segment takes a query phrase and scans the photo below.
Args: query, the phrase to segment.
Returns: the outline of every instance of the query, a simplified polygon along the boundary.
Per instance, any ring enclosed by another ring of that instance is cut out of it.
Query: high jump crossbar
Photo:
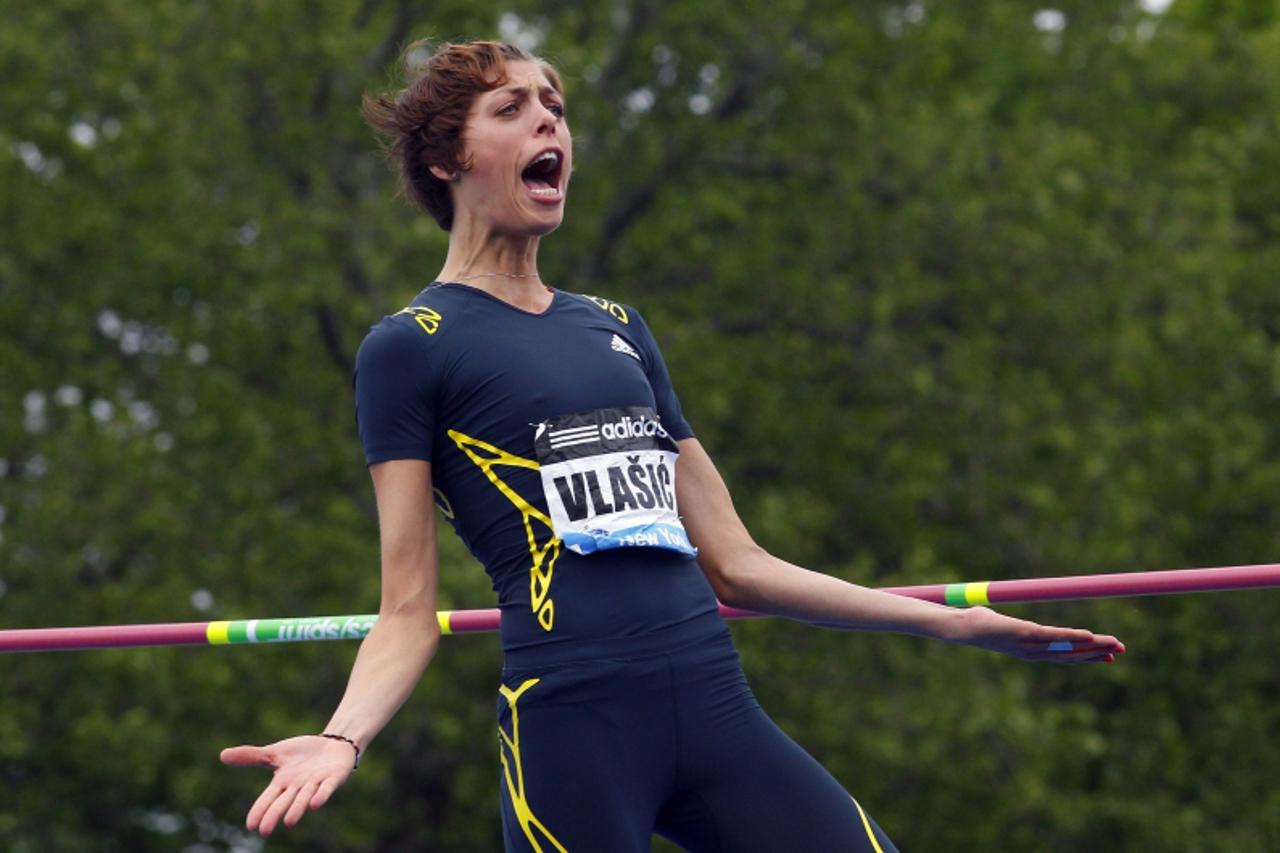
[[[1253,565],[924,585],[881,587],[884,592],[958,607],[1103,598],[1150,596],[1280,587],[1280,564]],[[377,615],[355,615],[192,622],[0,630],[0,652],[18,652],[185,645],[216,645],[362,639],[377,621]],[[440,610],[437,615],[442,634],[495,632],[500,628],[500,610],[494,608],[470,610]],[[757,617],[761,614],[720,605],[720,615],[728,619]]]

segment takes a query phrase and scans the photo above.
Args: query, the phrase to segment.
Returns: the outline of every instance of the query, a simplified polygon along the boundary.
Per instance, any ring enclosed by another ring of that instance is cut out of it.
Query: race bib
[[[675,493],[677,446],[649,407],[623,407],[559,416],[535,425],[535,445],[543,487],[555,532],[567,548],[584,555],[619,547],[656,547],[696,555],[677,513]]]

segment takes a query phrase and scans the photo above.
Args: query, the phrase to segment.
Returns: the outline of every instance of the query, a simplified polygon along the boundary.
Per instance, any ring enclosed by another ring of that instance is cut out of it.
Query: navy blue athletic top
[[[555,291],[549,308],[539,314],[527,312],[475,288],[455,283],[432,283],[406,308],[374,325],[358,352],[355,379],[358,427],[368,464],[404,458],[431,461],[437,505],[471,553],[485,566],[502,609],[502,640],[505,651],[548,649],[639,636],[699,622],[716,609],[716,601],[677,516],[674,485],[676,441],[691,436],[657,344],[636,309],[603,298]]]
[[[376,324],[360,348],[355,376],[358,424],[369,464],[400,458],[430,460],[438,505],[466,546],[485,565],[500,600],[505,663],[498,704],[505,850],[515,853],[556,850],[648,851],[655,830],[691,851],[839,850],[892,853],[896,849],[834,778],[768,720],[751,693],[709,584],[700,570],[675,506],[676,441],[691,436],[658,348],[636,310],[602,298],[555,292],[546,312],[531,314],[469,286],[449,283],[429,285],[406,309]]]

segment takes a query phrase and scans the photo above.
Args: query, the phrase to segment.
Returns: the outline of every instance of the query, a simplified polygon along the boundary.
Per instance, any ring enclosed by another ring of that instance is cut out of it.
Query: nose
[[[539,110],[536,131],[537,135],[547,135],[554,134],[556,126],[560,119],[559,117],[543,104],[539,103],[537,109]]]

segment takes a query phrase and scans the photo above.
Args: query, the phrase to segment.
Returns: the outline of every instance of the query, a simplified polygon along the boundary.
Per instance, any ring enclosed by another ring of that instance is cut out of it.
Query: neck
[[[459,282],[485,291],[496,297],[523,309],[537,312],[545,309],[550,303],[550,289],[542,282],[537,270],[537,254],[540,238],[536,236],[500,234],[476,225],[473,219],[456,220],[452,229],[445,263],[437,278],[441,282]]]

